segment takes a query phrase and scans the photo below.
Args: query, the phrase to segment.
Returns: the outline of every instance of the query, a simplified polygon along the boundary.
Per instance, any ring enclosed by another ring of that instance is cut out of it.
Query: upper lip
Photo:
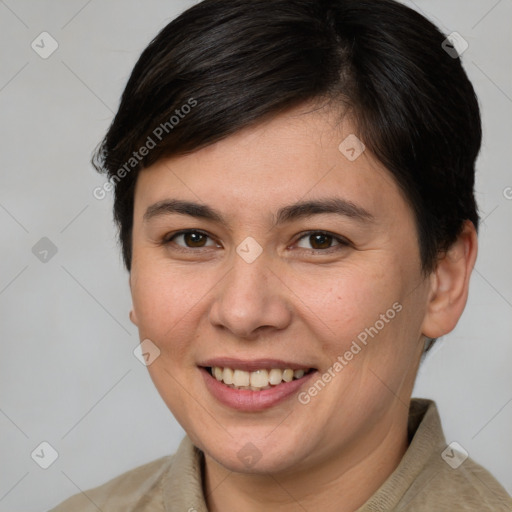
[[[235,358],[225,357],[209,359],[199,363],[198,366],[203,367],[216,367],[238,369],[251,372],[263,369],[271,369],[275,368],[284,370],[287,369],[297,370],[302,369],[309,369],[313,366],[306,364],[267,358],[261,359],[244,360]]]

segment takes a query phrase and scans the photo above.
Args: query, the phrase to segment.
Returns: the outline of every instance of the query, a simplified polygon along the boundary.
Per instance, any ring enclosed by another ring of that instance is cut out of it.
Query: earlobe
[[[135,313],[133,309],[129,311],[129,317],[131,321],[134,325],[138,326],[138,321]]]
[[[478,243],[475,227],[471,221],[466,221],[460,235],[445,254],[440,257],[436,269],[431,276],[431,287],[425,316],[422,327],[422,333],[429,338],[437,338],[453,330],[457,323],[466,305],[469,289],[470,278],[476,260]]]

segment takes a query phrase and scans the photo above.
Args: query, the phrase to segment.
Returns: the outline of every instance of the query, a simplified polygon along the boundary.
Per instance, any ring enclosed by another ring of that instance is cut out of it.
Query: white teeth
[[[293,380],[293,370],[289,369],[285,369],[283,372],[283,379],[285,382],[289,382]]]
[[[250,382],[250,373],[242,370],[234,370],[233,377],[233,384],[238,387],[244,387],[249,386]]]
[[[224,368],[223,370],[222,379],[225,384],[233,384],[233,370],[232,370],[229,368]]]
[[[250,383],[252,387],[258,388],[258,389],[268,385],[268,374],[267,370],[257,370],[259,371],[251,372],[250,377]]]
[[[269,383],[272,385],[277,385],[281,383],[282,379],[283,372],[279,369],[271,369],[269,373]]]
[[[303,369],[296,370],[288,369],[283,370],[275,368],[269,370],[265,369],[249,372],[243,370],[217,367],[213,367],[211,370],[214,377],[225,384],[235,389],[241,389],[257,391],[268,389],[273,386],[279,385],[283,382],[290,382],[295,379],[299,379],[303,377],[307,370]]]

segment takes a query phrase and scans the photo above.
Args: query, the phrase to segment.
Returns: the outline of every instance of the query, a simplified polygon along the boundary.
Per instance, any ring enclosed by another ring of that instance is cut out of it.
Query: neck
[[[205,456],[205,494],[209,512],[242,510],[246,512],[261,512],[271,510],[282,512],[291,512],[302,508],[306,510],[321,510],[325,512],[354,512],[367,501],[397,467],[408,447],[407,430],[407,421],[402,421],[399,425],[394,424],[385,433],[372,431],[352,447],[346,448],[312,464],[304,464],[300,467],[285,472],[260,474],[248,474],[231,472],[209,457]]]

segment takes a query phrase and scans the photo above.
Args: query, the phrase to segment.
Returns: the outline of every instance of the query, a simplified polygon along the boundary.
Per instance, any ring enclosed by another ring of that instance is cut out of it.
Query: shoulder
[[[369,512],[379,510],[392,510],[396,512],[486,512],[512,512],[512,500],[505,490],[491,474],[469,457],[465,449],[456,443],[447,445],[436,404],[432,400],[422,399],[412,399],[409,412],[409,446],[399,465],[381,487],[358,512]]]
[[[71,497],[49,512],[96,512],[100,510],[104,512],[127,512],[140,509],[143,505],[145,510],[163,510],[162,478],[172,465],[175,455],[169,455],[153,461],[126,472],[95,488],[86,490]]]
[[[414,510],[418,512],[442,511],[477,512],[489,511],[498,512],[510,512],[512,508],[512,500],[506,491],[488,471],[470,458],[465,459],[461,465],[453,464],[453,467],[444,460],[439,452],[429,462],[410,488],[399,505],[407,505],[404,510],[410,510],[406,507],[413,506]],[[402,510],[399,506],[398,510]]]
[[[467,451],[457,443],[446,444],[437,408],[433,401],[420,399],[412,400],[410,412],[410,426],[413,437],[410,447],[400,467],[408,474],[409,485],[396,510],[409,510],[410,506],[416,512],[469,511],[474,512],[479,511],[508,512],[512,511],[512,499],[491,473],[469,457]]]

